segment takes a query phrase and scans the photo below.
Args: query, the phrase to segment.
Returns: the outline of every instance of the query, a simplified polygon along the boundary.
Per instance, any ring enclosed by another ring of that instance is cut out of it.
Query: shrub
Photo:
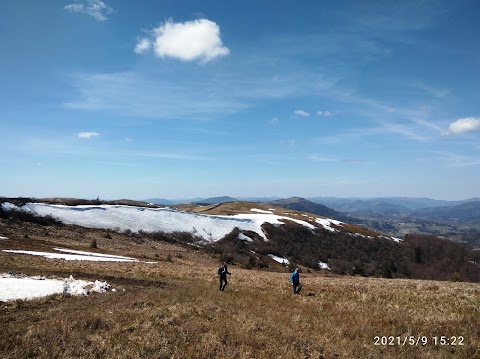
[[[263,258],[258,262],[258,266],[260,269],[264,269],[269,268],[268,262],[264,259]]]
[[[45,216],[41,216],[33,213],[21,210],[13,209],[8,211],[4,211],[3,214],[6,218],[15,221],[20,221],[33,223],[38,224],[42,226],[57,226],[62,224],[61,220],[56,219],[50,215]]]
[[[452,273],[449,277],[448,280],[454,282],[462,282],[463,280],[461,274],[457,272]]]
[[[248,261],[245,265],[245,268],[248,269],[253,269],[256,265],[256,258],[252,255],[250,255]]]
[[[224,251],[220,257],[220,262],[224,262],[228,264],[233,264],[234,262],[234,257],[233,253],[225,253]]]

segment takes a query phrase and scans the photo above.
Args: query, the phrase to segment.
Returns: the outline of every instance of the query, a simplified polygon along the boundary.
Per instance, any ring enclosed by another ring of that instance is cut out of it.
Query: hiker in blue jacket
[[[224,261],[223,264],[219,267],[218,272],[220,284],[220,291],[224,291],[224,290],[228,283],[227,278],[227,274],[230,275],[232,274],[228,272],[227,264]]]
[[[300,283],[300,276],[298,272],[298,268],[297,267],[293,273],[292,273],[290,277],[290,281],[292,284],[293,290],[293,294],[298,294],[299,296],[302,287]]]

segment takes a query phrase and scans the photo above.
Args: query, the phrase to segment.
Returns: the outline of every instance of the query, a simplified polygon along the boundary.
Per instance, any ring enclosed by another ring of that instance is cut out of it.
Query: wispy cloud
[[[480,118],[469,117],[465,118],[459,119],[451,123],[448,130],[442,132],[442,135],[460,134],[480,131]]]
[[[329,117],[334,116],[332,115],[334,114],[329,111],[318,111],[315,113],[319,116],[325,117]]]
[[[134,50],[137,54],[141,54],[146,52],[151,48],[151,44],[148,38],[141,38],[139,39],[138,40],[136,46]]]
[[[129,153],[134,156],[164,159],[188,160],[212,160],[212,158],[203,156],[192,155],[188,154],[168,152],[132,152],[134,153]]]
[[[398,123],[384,123],[383,126],[379,130],[385,133],[396,134],[408,139],[420,142],[428,142],[430,138],[420,133],[416,129],[404,124]]]
[[[204,83],[188,79],[183,82],[166,79],[155,79],[129,72],[125,73],[98,74],[75,76],[74,83],[77,90],[77,98],[64,104],[65,108],[74,109],[112,112],[124,116],[138,116],[156,118],[204,118],[216,113],[229,114],[237,112],[247,106],[243,102],[222,91],[218,84],[210,79],[206,80],[211,82]],[[208,87],[211,91],[203,91]]]
[[[316,154],[310,154],[312,155],[308,155],[307,158],[312,161],[319,162],[335,162],[339,161],[335,158],[324,156]]]
[[[365,97],[357,94],[352,90],[346,90],[342,91],[332,91],[332,97],[341,102],[356,105],[355,113],[368,121],[369,120],[375,125],[370,128],[366,127],[362,134],[369,134],[373,133],[380,134],[394,134],[399,135],[408,139],[420,142],[427,142],[438,136],[441,128],[430,119],[432,113],[427,107],[415,105],[411,106],[406,105],[404,106],[379,100],[369,97]]]
[[[81,132],[77,134],[77,137],[82,138],[90,138],[99,136],[100,134],[96,132]]]
[[[351,165],[356,165],[365,163],[366,162],[362,160],[352,159],[345,159],[340,162]]]
[[[387,37],[393,33],[399,34],[431,28],[435,23],[437,19],[445,13],[445,7],[441,6],[437,2],[430,0],[426,0],[421,2],[413,0],[407,0],[400,2],[393,2],[389,1],[379,2],[354,2],[350,13],[352,17],[351,22],[358,27],[357,30],[362,30],[374,33],[378,36],[383,36]]]
[[[257,102],[267,99],[280,99],[301,94],[318,94],[323,93],[331,87],[331,83],[324,79],[299,73],[288,75],[272,77],[264,73],[262,69],[246,74],[242,71],[211,72],[207,70],[200,72],[190,73],[180,78],[172,78],[172,72],[168,67],[164,72],[154,77],[149,73],[128,72],[116,73],[80,74],[73,76],[73,85],[76,92],[75,97],[63,104],[65,108],[80,110],[104,111],[123,116],[137,116],[164,119],[178,118],[197,119],[211,119],[213,115],[226,115],[233,114],[255,105]]]
[[[138,41],[134,51],[140,53],[144,53],[152,47],[156,55],[161,58],[169,57],[185,61],[193,61],[208,62],[216,58],[226,56],[230,54],[230,50],[224,46],[220,37],[220,27],[215,22],[203,18],[190,21],[174,23],[171,19],[151,31],[151,39],[143,38]]]
[[[480,160],[476,157],[454,153],[453,152],[437,151],[436,154],[438,160],[445,162],[450,167],[463,168],[465,167],[480,166]]]
[[[301,109],[297,109],[299,110],[295,110],[294,113],[296,116],[303,117],[309,117],[310,115],[310,113],[303,110]]]
[[[82,13],[88,15],[92,17],[98,21],[104,21],[108,19],[107,15],[111,14],[115,10],[100,0],[82,0],[84,1],[79,1],[75,3],[69,4],[64,7],[65,10],[72,13]]]
[[[425,84],[420,82],[416,82],[413,86],[433,97],[441,99],[447,97],[450,93],[451,92],[447,89],[443,88],[436,88]]]

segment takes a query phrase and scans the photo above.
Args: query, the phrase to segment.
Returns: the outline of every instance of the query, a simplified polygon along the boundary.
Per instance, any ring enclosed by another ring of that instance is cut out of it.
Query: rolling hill
[[[480,201],[472,201],[453,206],[448,206],[429,208],[422,209],[414,211],[411,214],[415,216],[422,217],[439,220],[449,220],[463,223],[476,224],[480,224]]]
[[[300,197],[292,197],[287,199],[282,199],[269,202],[271,204],[280,207],[305,212],[336,219],[338,220],[347,221],[348,217],[342,213],[336,211],[324,205],[312,202]]]

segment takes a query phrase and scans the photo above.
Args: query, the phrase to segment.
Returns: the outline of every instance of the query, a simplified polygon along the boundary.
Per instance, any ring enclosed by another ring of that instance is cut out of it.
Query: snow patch
[[[19,209],[39,215],[44,216],[50,215],[66,224],[74,224],[89,228],[96,228],[111,229],[117,231],[128,231],[137,232],[141,230],[148,233],[159,232],[169,233],[174,232],[187,232],[206,242],[216,241],[222,238],[236,228],[242,231],[250,231],[255,232],[265,240],[268,240],[261,227],[266,222],[276,225],[283,225],[285,220],[289,220],[313,230],[317,226],[304,220],[295,219],[290,216],[275,215],[271,212],[256,208],[251,209],[253,213],[239,214],[231,216],[209,215],[179,211],[169,208],[150,208],[120,205],[81,205],[75,206],[53,205],[38,203],[28,203],[20,208],[10,203],[3,203],[2,208],[7,209]],[[316,223],[332,231],[336,231],[330,225],[342,225],[342,222],[330,219],[316,218]]]
[[[340,221],[327,218],[317,218],[316,217],[315,222],[321,225],[326,229],[333,232],[339,231],[331,226],[332,224],[336,226],[343,226],[343,222]]]
[[[81,205],[77,206],[51,205],[39,203],[28,203],[20,209],[44,216],[49,215],[67,224],[74,224],[89,228],[97,228],[112,229],[118,231],[124,231],[129,230],[133,232],[143,231],[151,233],[160,231],[168,233],[175,232],[189,232],[205,241],[215,241],[221,239],[235,228],[243,230],[256,232],[261,236],[266,239],[261,227],[261,223],[254,219],[234,218],[227,216],[216,216],[177,211],[169,208],[149,208],[120,205]]]
[[[269,257],[273,260],[281,264],[285,265],[289,265],[290,263],[288,259],[271,254],[268,254]]]
[[[16,209],[18,209],[19,208],[15,205],[9,202],[5,202],[1,204],[1,206],[4,211],[8,211]]]
[[[289,217],[272,214],[238,214],[236,215],[230,216],[234,218],[248,220],[255,220],[260,227],[265,222],[277,225],[285,224],[280,220],[288,220],[293,221],[298,224],[300,224],[311,229],[315,229],[315,226],[305,221],[291,218]],[[261,237],[266,237],[264,235]]]
[[[238,239],[243,240],[241,241],[253,242],[253,239],[249,237],[243,233],[239,233],[238,235]]]
[[[92,252],[73,250],[69,249],[57,248],[53,248],[54,250],[69,253],[84,255],[90,256],[101,257],[113,258],[130,260],[135,260],[134,258],[130,257],[106,254]]]
[[[107,282],[102,282],[97,280],[93,282],[81,280],[76,280],[71,276],[67,279],[48,279],[37,276],[33,277],[17,276],[9,274],[0,274],[0,301],[9,301],[19,299],[30,299],[42,297],[54,294],[82,295],[86,296],[93,292],[97,292],[102,293],[110,290],[115,291]]]
[[[327,263],[320,261],[318,263],[319,268],[325,270],[331,270],[331,269]]]
[[[253,208],[249,211],[256,212],[266,214],[271,214],[274,212],[270,211],[263,210],[261,209]]]
[[[0,240],[8,240],[9,238],[4,236],[0,236]]]
[[[81,261],[92,261],[115,262],[138,262],[138,260],[133,258],[126,257],[120,258],[112,256],[104,255],[94,255],[94,252],[90,255],[74,254],[63,253],[43,252],[32,251],[24,250],[2,250],[2,252],[18,254],[24,254],[38,256],[42,256],[48,259],[78,260]],[[60,248],[55,250],[61,250]]]

